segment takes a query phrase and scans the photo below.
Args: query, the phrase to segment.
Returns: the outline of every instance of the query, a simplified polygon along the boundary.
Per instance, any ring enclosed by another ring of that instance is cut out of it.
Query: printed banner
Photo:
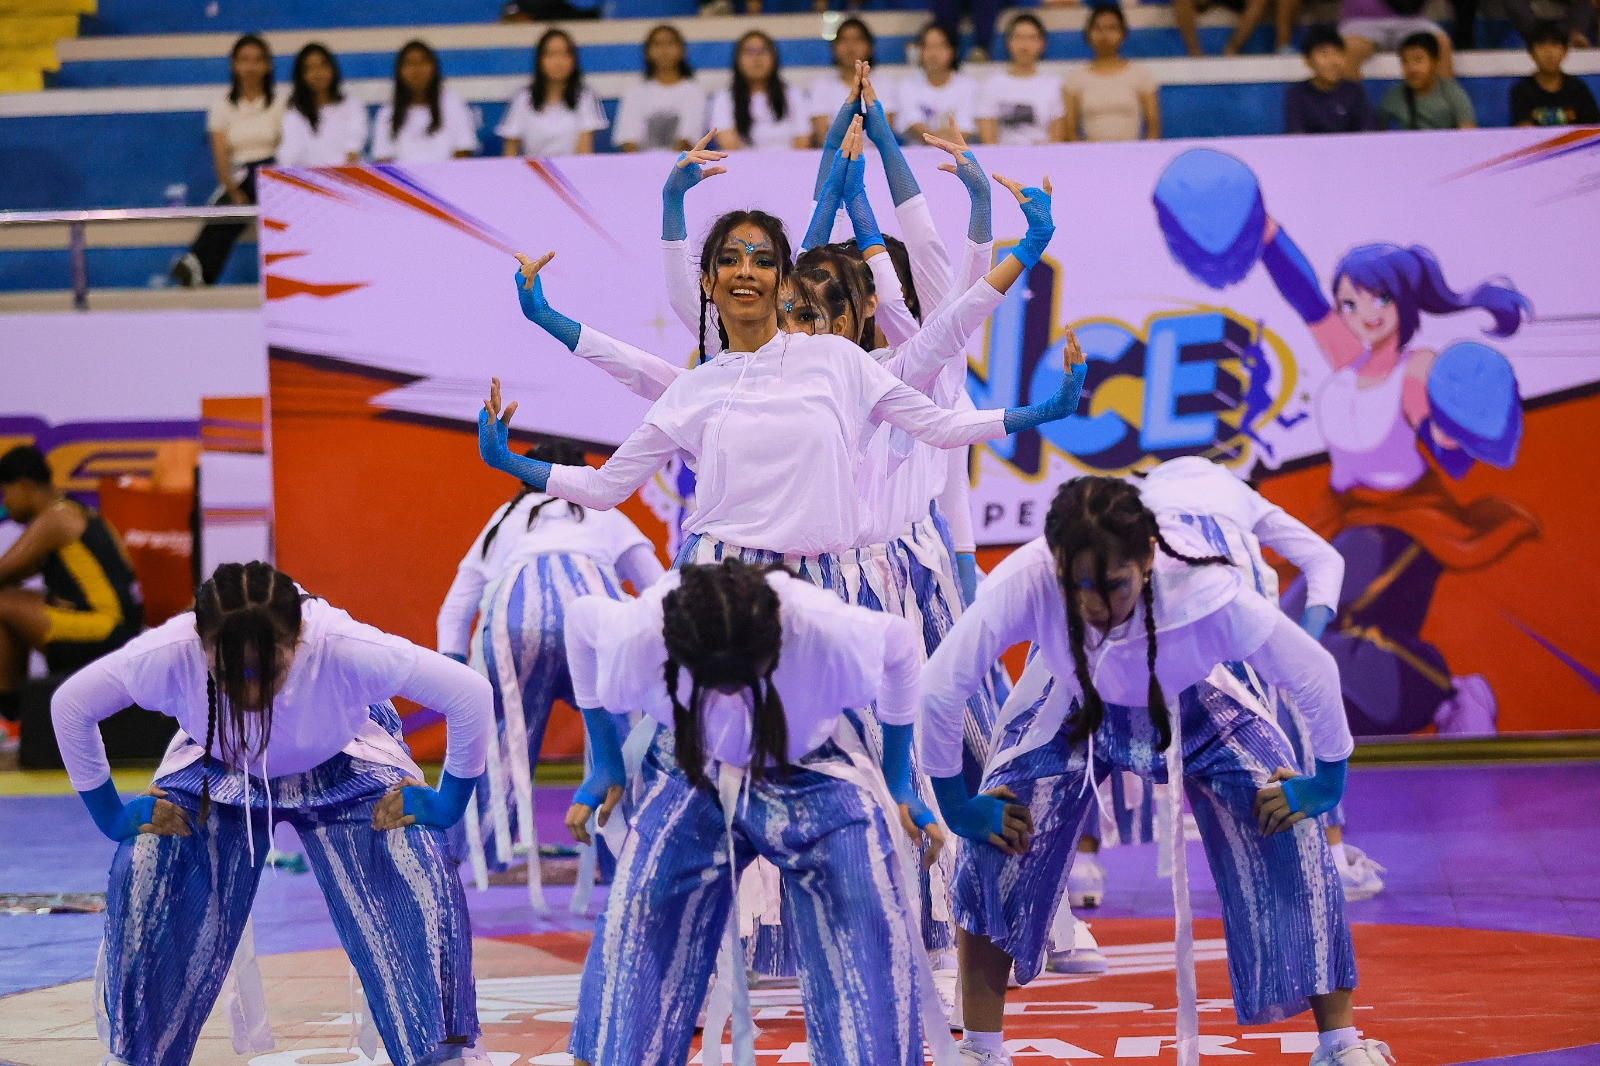
[[[1360,733],[1600,728],[1600,640],[1584,622],[1585,593],[1600,577],[1587,536],[1600,520],[1592,428],[1600,411],[1600,130],[1526,130],[978,149],[984,168],[1029,183],[1051,174],[1058,230],[1049,254],[969,346],[969,390],[980,407],[1014,406],[1048,394],[1059,380],[1064,327],[1075,328],[1091,364],[1077,417],[973,451],[974,515],[981,545],[1010,546],[1038,535],[1055,485],[1077,472],[1136,473],[1170,456],[1203,455],[1222,461],[1333,540],[1347,559],[1346,593],[1327,641],[1342,665]],[[544,275],[555,308],[679,364],[692,363],[694,338],[668,307],[659,244],[659,187],[673,159],[660,155],[271,171],[263,183],[266,334],[272,360],[272,432],[280,557],[319,570],[324,594],[371,605],[367,617],[424,641],[454,565],[494,505],[514,488],[477,462],[470,431],[492,374],[519,403],[518,430],[569,435],[603,452],[637,426],[646,405],[523,319],[514,292],[512,251],[559,253]],[[796,239],[807,223],[818,153],[743,153],[688,195],[692,235],[729,207],[758,207],[780,216]],[[964,239],[968,203],[959,181],[936,170],[939,152],[907,152],[953,254]],[[664,543],[691,482],[672,469],[645,490]],[[993,188],[1000,251],[1024,229],[1008,193]],[[869,173],[869,192],[886,232],[896,228],[882,175]]]

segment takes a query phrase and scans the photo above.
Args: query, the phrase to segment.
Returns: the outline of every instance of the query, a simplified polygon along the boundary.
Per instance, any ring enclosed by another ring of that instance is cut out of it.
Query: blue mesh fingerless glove
[[[610,788],[624,784],[626,773],[622,749],[611,714],[602,709],[585,709],[581,711],[589,744],[590,766],[572,801],[596,809],[602,805]]]
[[[140,796],[126,804],[122,802],[113,781],[108,780],[96,789],[78,792],[96,825],[107,838],[119,842],[132,838],[140,833],[140,826],[152,820],[156,796]]]
[[[814,199],[820,199],[823,186],[830,172],[831,162],[836,156],[840,146],[858,109],[859,98],[853,100],[847,99],[842,105],[829,127],[822,146],[822,153],[814,188]]]
[[[671,169],[663,188],[662,240],[682,241],[687,239],[687,227],[684,200],[687,191],[703,180],[703,167],[699,163],[681,167],[675,163]],[[687,157],[686,151],[678,157],[679,164]]]
[[[1029,269],[1038,263],[1054,233],[1054,225],[1051,216],[1051,196],[1038,187],[1025,187],[1023,191],[1027,198],[1019,205],[1029,226],[1022,240],[1010,250],[1010,254],[1019,260],[1025,269]]]
[[[478,439],[481,458],[491,467],[514,476],[539,491],[544,491],[548,483],[551,467],[550,463],[515,455],[509,449],[509,427],[503,422],[490,416],[488,410],[480,408]]]
[[[460,779],[444,771],[438,790],[425,786],[410,786],[402,789],[404,813],[415,818],[416,823],[438,829],[449,829],[461,820],[472,797],[478,779]]]
[[[1319,288],[1315,272],[1302,252],[1281,227],[1262,251],[1261,260],[1280,293],[1302,319],[1309,324],[1319,321],[1330,313],[1331,307]]]
[[[813,215],[801,245],[801,252],[826,244],[831,236],[834,220],[845,193],[845,187],[852,164],[844,155],[835,152],[830,170],[819,192]]]
[[[912,779],[912,762],[911,753],[914,727],[910,724],[896,725],[883,724],[881,728],[883,740],[882,770],[891,795],[897,803],[907,805],[913,822],[919,828],[924,828],[936,820],[933,814],[916,794]]]
[[[1320,640],[1327,627],[1335,615],[1333,609],[1324,605],[1314,605],[1306,608],[1303,614],[1300,627],[1314,639]]]
[[[571,351],[575,351],[581,332],[581,324],[551,308],[543,293],[541,276],[535,275],[531,287],[526,285],[522,274],[519,269],[515,274],[520,305],[525,318],[539,326],[566,346]]]
[[[978,582],[978,574],[975,554],[963,552],[954,555],[958,580],[960,585],[964,606],[971,606],[975,599]]]
[[[1008,433],[1015,433],[1071,416],[1076,412],[1086,374],[1087,364],[1078,364],[1065,376],[1061,385],[1052,397],[1040,403],[1024,407],[1007,409],[1004,416],[1004,427]]]
[[[968,240],[975,244],[986,244],[993,241],[991,187],[987,176],[971,151],[965,151],[956,165],[956,175],[966,188],[971,202],[971,213],[969,217]]]
[[[1004,826],[1003,820],[1005,803],[996,797],[980,794],[975,796],[969,795],[964,776],[958,774],[950,777],[931,779],[933,790],[945,823],[958,835],[974,841],[989,842],[990,835],[1000,835]]]
[[[921,193],[920,188],[905,158],[901,146],[888,121],[881,102],[875,100],[867,112],[864,128],[866,134],[879,151],[894,204],[898,207]]]
[[[849,199],[845,206],[852,225],[858,249],[863,255],[873,246],[886,247],[885,241],[882,235],[869,202],[864,191],[856,191]]]
[[[1347,761],[1326,762],[1318,759],[1315,764],[1316,772],[1311,776],[1300,775],[1282,782],[1282,788],[1292,811],[1303,813],[1309,818],[1324,814],[1338,805],[1344,791],[1347,769]]]

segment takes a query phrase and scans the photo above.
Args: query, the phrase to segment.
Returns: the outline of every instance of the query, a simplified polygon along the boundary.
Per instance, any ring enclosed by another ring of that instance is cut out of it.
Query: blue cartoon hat
[[[1156,185],[1152,196],[1161,230],[1173,257],[1196,279],[1215,289],[1242,281],[1259,257],[1265,229],[1266,212],[1258,180],[1250,167],[1238,158],[1212,149],[1199,148],[1186,151],[1169,163]]]
[[[1437,357],[1428,375],[1427,388],[1431,419],[1443,433],[1455,441],[1466,456],[1502,469],[1509,468],[1515,461],[1523,430],[1522,402],[1514,372],[1509,360],[1493,347],[1474,341],[1452,343]],[[1443,463],[1444,459],[1429,436],[1429,447]],[[1459,477],[1451,467],[1462,465],[1458,462],[1444,464],[1451,473]]]

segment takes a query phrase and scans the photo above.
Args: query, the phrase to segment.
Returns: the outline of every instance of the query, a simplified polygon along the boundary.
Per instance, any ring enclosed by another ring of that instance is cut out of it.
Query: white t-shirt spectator
[[[567,108],[563,103],[548,103],[540,110],[533,109],[530,89],[524,88],[512,99],[502,120],[495,130],[497,137],[520,140],[522,156],[535,157],[570,155],[576,152],[579,139],[583,133],[605,129],[609,125],[598,100],[588,88],[581,91],[575,108]]]
[[[347,96],[342,100],[323,107],[319,111],[316,130],[301,112],[292,107],[285,110],[282,127],[282,139],[276,157],[278,164],[321,166],[348,164],[350,154],[360,155],[366,146],[368,135],[367,113],[363,104],[352,96]]]
[[[1064,80],[1064,91],[1076,97],[1082,137],[1087,141],[1105,142],[1138,140],[1143,128],[1142,98],[1157,91],[1156,83],[1148,68],[1131,61],[1114,73],[1095,73],[1087,65],[1073,69]]]
[[[765,92],[753,93],[750,100],[751,128],[749,137],[742,137],[746,147],[767,150],[793,149],[797,138],[810,139],[812,132],[804,94],[790,90],[787,96],[787,109],[783,120],[776,120]],[[734,108],[731,90],[721,90],[711,101],[710,122],[711,128],[735,132]]]
[[[280,89],[275,94],[270,105],[263,96],[248,101],[241,98],[237,103],[230,101],[227,91],[216,98],[208,110],[206,124],[207,134],[222,131],[227,133],[231,161],[235,168],[273,158],[278,148],[288,93]]]
[[[373,123],[372,155],[375,160],[405,163],[433,162],[451,159],[457,152],[477,153],[480,149],[477,134],[477,121],[465,102],[451,90],[443,89],[440,95],[440,123],[438,129],[430,132],[431,114],[425,105],[410,106],[397,138],[391,133],[392,104],[387,103],[379,108]]]
[[[831,123],[849,96],[852,87],[842,81],[834,71],[829,71],[813,81],[806,95],[805,104],[809,117],[822,117]],[[886,114],[896,114],[897,102],[892,79],[885,78],[883,83],[873,85]]]
[[[954,72],[944,86],[934,87],[921,69],[915,69],[904,77],[896,87],[897,112],[894,125],[897,132],[903,135],[914,125],[919,123],[933,130],[946,128],[946,116],[954,115],[958,130],[968,134],[976,132],[976,110],[979,88],[974,78],[960,72]]]
[[[1051,125],[1064,115],[1060,79],[1041,71],[1029,76],[1018,76],[1002,71],[991,76],[981,87],[976,118],[997,120],[999,125],[999,143],[1009,145],[1035,145],[1051,142]]]
[[[641,151],[674,149],[680,141],[694,144],[704,134],[707,102],[704,89],[692,79],[684,79],[668,86],[654,80],[645,80],[629,88],[622,98],[613,130],[612,140],[616,146],[634,142]]]

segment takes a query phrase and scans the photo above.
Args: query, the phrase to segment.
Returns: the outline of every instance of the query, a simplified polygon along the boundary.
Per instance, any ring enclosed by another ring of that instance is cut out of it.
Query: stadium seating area
[[[8,33],[0,50],[0,158],[21,164],[0,167],[0,210],[43,210],[160,205],[178,200],[200,204],[216,184],[203,124],[205,107],[227,81],[227,50],[238,31],[264,31],[276,55],[278,83],[286,83],[294,50],[310,39],[322,41],[339,56],[348,88],[373,109],[388,92],[395,49],[418,36],[438,49],[447,83],[476,109],[483,153],[501,152],[493,130],[509,99],[526,80],[531,46],[543,25],[496,22],[498,6],[486,1],[391,0],[383,5],[347,0],[96,0],[0,0],[0,26]],[[1146,2],[1128,7],[1130,33],[1124,54],[1144,61],[1158,80],[1163,132],[1169,139],[1280,132],[1284,86],[1306,76],[1299,56],[1271,55],[1270,31],[1263,26],[1245,58],[1187,57],[1168,6]],[[690,58],[708,89],[725,85],[732,40],[754,24],[777,38],[789,83],[806,86],[828,64],[828,17],[793,9],[810,3],[786,0],[759,17],[682,17]],[[607,0],[604,19],[571,23],[587,78],[612,115],[622,90],[637,78],[640,39],[657,18],[693,16],[693,0]],[[1479,39],[1502,47],[1460,55],[1456,70],[1484,125],[1506,125],[1508,84],[1532,68],[1510,28],[1492,20],[1479,25]],[[163,274],[191,227],[168,225],[113,237],[121,247],[91,238],[89,270],[95,287],[136,288]],[[65,287],[68,270],[63,230],[0,232],[0,292]],[[1046,70],[1086,57],[1082,6],[1041,9],[1049,34]],[[923,10],[879,10],[866,13],[878,36],[878,55],[891,74],[927,15]],[[1395,56],[1379,56],[1367,65],[1367,90],[1376,97],[1399,77]],[[1573,52],[1567,67],[1600,92],[1600,51]],[[1220,51],[1232,17],[1213,13],[1202,18],[1202,41],[1210,52]],[[223,284],[255,281],[253,258],[235,255]],[[1334,11],[1312,7],[1307,17],[1331,19]],[[602,132],[596,148],[611,148]]]

